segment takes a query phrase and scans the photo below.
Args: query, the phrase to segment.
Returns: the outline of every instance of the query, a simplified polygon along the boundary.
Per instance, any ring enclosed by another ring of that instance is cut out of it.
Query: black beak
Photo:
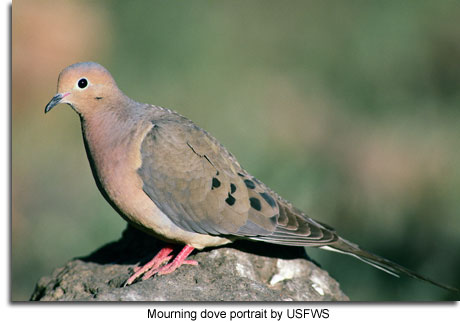
[[[53,107],[60,103],[64,96],[63,94],[57,93],[46,106],[45,109],[45,113],[49,112]]]

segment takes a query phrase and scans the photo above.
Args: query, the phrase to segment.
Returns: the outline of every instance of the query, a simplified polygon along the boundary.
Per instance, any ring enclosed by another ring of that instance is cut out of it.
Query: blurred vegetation
[[[453,1],[229,1],[31,1],[19,0],[13,2],[12,53],[12,205],[11,299],[27,301],[37,280],[71,258],[87,254],[105,243],[118,238],[125,224],[101,197],[92,178],[82,143],[78,117],[67,106],[60,106],[44,117],[44,106],[54,94],[58,72],[70,63],[89,60],[97,61],[109,69],[123,91],[137,100],[175,109],[209,131],[237,156],[243,166],[279,193],[312,216],[335,227],[343,236],[374,252],[442,282],[460,287],[460,148],[460,27],[460,3]],[[459,300],[458,296],[408,278],[397,279],[346,256],[310,249],[308,253],[337,279],[352,300]]]

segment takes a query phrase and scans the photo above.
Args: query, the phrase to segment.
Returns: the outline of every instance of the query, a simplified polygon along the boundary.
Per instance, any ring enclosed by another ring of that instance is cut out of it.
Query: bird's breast
[[[107,200],[119,213],[124,219],[145,231],[166,241],[184,243],[199,249],[209,246],[215,246],[227,243],[227,239],[185,231],[174,224],[158,207],[143,190],[143,182],[137,171],[142,166],[141,145],[143,140],[152,127],[152,123],[140,124],[132,131],[128,131],[123,135],[119,137],[109,133],[100,133],[100,127],[94,131],[90,123],[82,126],[85,144],[92,171],[100,191]]]

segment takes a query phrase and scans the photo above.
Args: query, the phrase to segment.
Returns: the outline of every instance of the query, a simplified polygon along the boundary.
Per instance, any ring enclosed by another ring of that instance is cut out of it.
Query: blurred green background
[[[71,109],[63,104],[44,117],[43,108],[55,93],[57,77],[62,68],[79,61],[95,60],[109,69],[123,91],[137,100],[175,109],[209,131],[237,156],[243,166],[276,191],[312,216],[335,227],[343,236],[374,252],[447,284],[460,286],[460,27],[460,3],[455,1],[213,1],[33,1],[17,0],[13,2],[12,53],[12,237],[11,300],[28,300],[37,280],[73,257],[84,255],[119,237],[126,224],[103,199],[94,183],[81,139],[79,119]],[[458,296],[410,278],[397,279],[349,257],[312,249],[308,253],[336,278],[352,300],[364,301],[397,300],[459,300]]]

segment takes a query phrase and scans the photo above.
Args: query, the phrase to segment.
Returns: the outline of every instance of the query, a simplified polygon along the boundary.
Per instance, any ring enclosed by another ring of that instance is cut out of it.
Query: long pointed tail
[[[456,288],[439,283],[391,261],[362,249],[357,245],[344,239],[340,238],[336,243],[326,246],[319,247],[322,249],[328,250],[350,255],[385,272],[398,277],[402,274],[404,274],[416,279],[422,280],[450,291],[458,292],[460,291]]]

